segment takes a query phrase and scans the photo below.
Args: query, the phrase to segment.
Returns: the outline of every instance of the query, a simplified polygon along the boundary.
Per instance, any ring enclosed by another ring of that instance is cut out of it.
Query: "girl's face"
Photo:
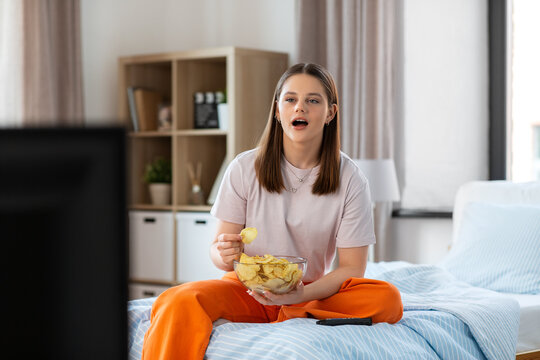
[[[284,133],[284,142],[300,143],[306,145],[312,144],[320,146],[322,139],[323,130],[326,123],[332,120],[337,109],[336,104],[329,104],[324,87],[316,77],[306,74],[297,74],[290,77],[285,82],[278,100],[276,102],[276,117],[281,123]]]

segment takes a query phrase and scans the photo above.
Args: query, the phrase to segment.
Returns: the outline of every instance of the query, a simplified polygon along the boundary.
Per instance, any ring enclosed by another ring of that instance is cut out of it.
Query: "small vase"
[[[171,205],[171,184],[163,183],[154,183],[149,185],[149,189],[151,201],[153,205]]]
[[[219,129],[221,130],[225,130],[225,132],[228,128],[228,107],[227,103],[222,103],[217,105]]]
[[[192,205],[204,205],[204,194],[202,190],[199,185],[192,185],[192,190],[189,196],[189,203]]]

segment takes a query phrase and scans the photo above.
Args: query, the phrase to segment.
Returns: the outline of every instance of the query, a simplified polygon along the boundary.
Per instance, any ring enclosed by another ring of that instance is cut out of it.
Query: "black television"
[[[3,292],[0,296],[2,300],[3,354],[7,351],[20,359],[127,359],[127,238],[125,132],[122,128],[42,128],[0,129],[0,275]]]

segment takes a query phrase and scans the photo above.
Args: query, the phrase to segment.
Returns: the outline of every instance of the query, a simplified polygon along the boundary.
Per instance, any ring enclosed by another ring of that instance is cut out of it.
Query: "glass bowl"
[[[276,294],[285,294],[296,288],[303,277],[307,268],[307,259],[302,257],[277,255],[277,256],[266,255],[263,257],[249,257],[249,262],[244,262],[234,261],[234,270],[238,278],[246,288],[261,293],[266,290]],[[274,263],[275,259],[282,263]]]

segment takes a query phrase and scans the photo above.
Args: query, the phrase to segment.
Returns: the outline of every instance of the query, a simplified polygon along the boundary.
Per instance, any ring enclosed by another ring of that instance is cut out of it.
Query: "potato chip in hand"
[[[242,242],[245,244],[250,244],[257,236],[257,229],[253,227],[249,227],[243,229],[240,234],[242,238]]]

